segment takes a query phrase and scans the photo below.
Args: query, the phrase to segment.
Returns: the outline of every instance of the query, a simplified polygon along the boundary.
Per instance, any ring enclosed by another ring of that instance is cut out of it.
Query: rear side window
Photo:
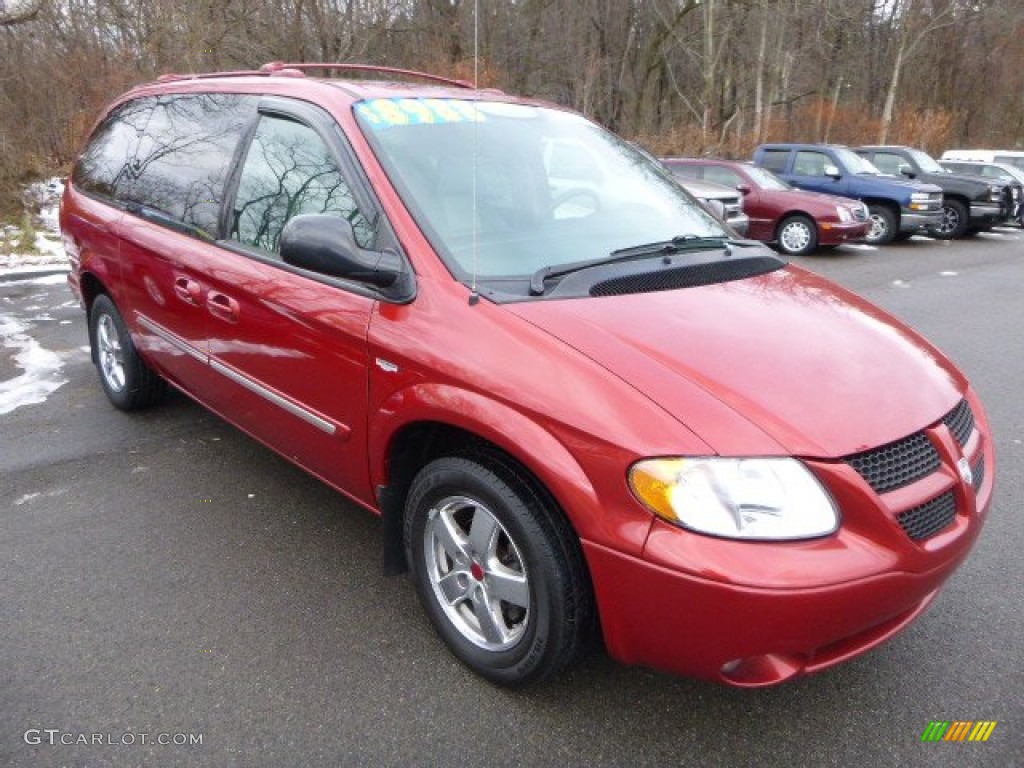
[[[143,135],[139,139],[127,177],[130,181],[117,187],[117,198],[155,209],[208,235],[216,238],[226,176],[239,142],[250,119],[256,112],[257,96],[218,94],[178,95],[154,98]]]
[[[762,151],[762,158],[761,165],[770,170],[777,172],[784,172],[789,154],[789,150],[781,150],[767,149]]]
[[[232,94],[192,94],[141,98],[118,107],[94,134],[76,167],[73,178],[76,185],[85,191],[122,202],[145,206],[212,237],[216,237],[226,175],[246,125],[256,112],[257,97]]]
[[[371,247],[374,231],[358,207],[350,189],[322,138],[310,127],[288,119],[264,116],[260,121],[251,143],[242,169],[232,215],[231,237],[240,243],[272,253],[277,253],[281,231],[291,217],[301,214],[333,214],[348,219],[353,226],[356,242],[363,248]]]

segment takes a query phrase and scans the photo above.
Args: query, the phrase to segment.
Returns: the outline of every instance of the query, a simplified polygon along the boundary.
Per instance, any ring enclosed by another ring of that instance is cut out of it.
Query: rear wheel
[[[482,463],[463,457],[445,457],[429,463],[415,477],[406,500],[404,538],[407,560],[417,592],[431,623],[457,658],[483,677],[504,685],[518,685],[549,677],[570,663],[585,644],[593,623],[592,598],[579,544],[567,522],[510,463],[491,457]]]
[[[897,221],[896,216],[889,208],[879,205],[869,205],[869,219],[871,226],[865,237],[865,242],[875,245],[881,245],[891,243],[897,233]]]
[[[816,227],[813,221],[804,215],[791,215],[784,219],[779,226],[777,233],[777,243],[780,250],[789,255],[804,255],[812,252],[816,249],[818,237]]]
[[[155,404],[164,396],[166,389],[165,382],[147,366],[138,354],[122,317],[112,300],[106,294],[100,294],[93,302],[89,315],[90,340],[93,359],[97,367],[103,388],[108,398],[115,407],[127,411],[139,409]]]
[[[940,239],[950,239],[963,237],[968,228],[968,211],[964,204],[956,200],[943,200],[940,224],[931,234]]]

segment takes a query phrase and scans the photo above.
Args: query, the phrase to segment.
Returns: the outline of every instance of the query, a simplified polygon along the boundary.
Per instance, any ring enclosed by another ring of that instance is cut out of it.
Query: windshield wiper
[[[660,255],[665,256],[691,250],[720,248],[728,246],[731,242],[729,236],[701,236],[689,234],[674,237],[670,240],[655,242],[614,250],[606,257],[587,260],[555,266],[546,266],[539,269],[531,276],[529,294],[537,297],[545,293],[545,283],[547,279],[559,277],[587,269],[594,266],[638,260]]]

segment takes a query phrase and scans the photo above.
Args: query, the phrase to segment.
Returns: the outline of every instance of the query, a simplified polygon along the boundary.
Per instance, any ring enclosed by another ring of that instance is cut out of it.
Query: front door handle
[[[213,315],[223,320],[234,323],[238,321],[239,315],[239,305],[237,301],[230,297],[220,292],[213,291],[208,294],[207,301],[207,308]]]
[[[177,276],[174,281],[174,292],[184,301],[195,306],[199,306],[201,297],[202,289],[200,284],[196,281],[184,276]]]

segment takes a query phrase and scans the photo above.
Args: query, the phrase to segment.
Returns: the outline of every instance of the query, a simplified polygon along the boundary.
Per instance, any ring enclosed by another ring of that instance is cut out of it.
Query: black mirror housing
[[[389,288],[397,282],[403,271],[403,262],[399,255],[390,251],[364,250],[357,245],[351,222],[336,215],[320,214],[301,214],[289,219],[282,231],[279,242],[280,254],[285,263],[311,271],[383,288]]]

